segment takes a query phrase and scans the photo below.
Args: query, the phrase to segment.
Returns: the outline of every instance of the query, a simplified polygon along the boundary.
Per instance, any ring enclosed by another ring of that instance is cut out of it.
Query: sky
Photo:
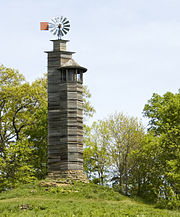
[[[177,94],[180,84],[180,0],[132,0],[63,0],[0,0],[0,18],[1,22],[0,35],[0,63],[7,67],[18,69],[26,78],[30,82],[43,76],[43,73],[47,72],[47,54],[43,52],[52,50],[52,42],[49,41],[57,38],[47,31],[40,31],[40,22],[48,22],[54,17],[59,16],[63,16],[67,17],[71,24],[71,28],[69,32],[63,39],[68,39],[67,50],[77,52],[73,55],[73,59],[88,70],[84,76],[84,84],[87,85],[92,95],[91,102],[96,110],[93,120],[103,119],[116,112],[122,112],[127,115],[137,117],[143,121],[144,125],[147,125],[147,120],[143,118],[143,108],[154,92],[162,95],[169,91]]]

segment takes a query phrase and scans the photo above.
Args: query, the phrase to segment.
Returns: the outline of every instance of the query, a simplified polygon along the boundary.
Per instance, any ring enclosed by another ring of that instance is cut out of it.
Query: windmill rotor
[[[70,29],[70,24],[66,17],[60,16],[62,17],[56,17],[52,18],[50,22],[48,24],[50,32],[54,33],[53,34],[58,36],[58,39],[62,39],[60,38],[65,35]]]

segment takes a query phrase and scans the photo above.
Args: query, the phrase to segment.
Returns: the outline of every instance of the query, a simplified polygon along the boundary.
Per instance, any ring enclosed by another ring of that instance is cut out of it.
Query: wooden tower
[[[81,180],[86,178],[83,172],[83,119],[82,102],[83,104],[82,93],[83,73],[87,71],[87,68],[82,67],[73,60],[72,57],[73,52],[66,51],[66,44],[69,40],[52,40],[53,44],[53,51],[46,52],[48,55],[48,176],[54,178],[58,177],[63,178],[68,178],[77,179]]]

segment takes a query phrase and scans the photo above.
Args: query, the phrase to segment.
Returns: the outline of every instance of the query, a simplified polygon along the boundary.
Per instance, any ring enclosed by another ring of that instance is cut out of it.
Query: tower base
[[[46,178],[55,179],[53,180],[60,179],[65,179],[70,180],[81,181],[86,183],[90,182],[89,181],[86,176],[82,170],[63,170],[65,171],[60,171],[48,173],[48,177]]]

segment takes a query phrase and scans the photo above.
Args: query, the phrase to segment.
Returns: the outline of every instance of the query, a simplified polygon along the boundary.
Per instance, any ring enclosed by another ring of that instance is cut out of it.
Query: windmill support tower
[[[47,51],[48,57],[48,177],[55,178],[68,178],[80,180],[87,180],[83,172],[83,110],[82,106],[83,100],[82,92],[83,74],[88,70],[78,64],[72,59],[72,54],[75,52],[66,51],[66,44],[69,40],[63,40],[59,39],[57,40],[52,40],[53,44],[53,51]]]

